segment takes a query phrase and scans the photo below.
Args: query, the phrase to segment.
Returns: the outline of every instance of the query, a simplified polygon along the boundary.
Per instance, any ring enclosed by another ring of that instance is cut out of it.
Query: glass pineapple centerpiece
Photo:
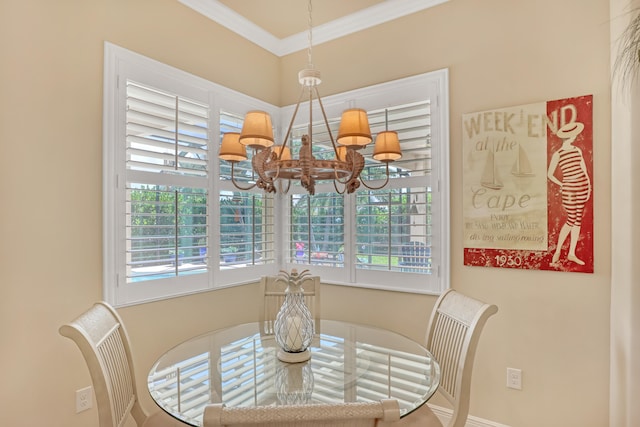
[[[286,282],[285,299],[276,317],[275,324],[275,339],[280,348],[276,356],[283,362],[296,363],[305,361],[310,359],[311,355],[309,347],[314,335],[314,325],[311,313],[304,300],[304,292],[302,284],[310,274],[307,269],[299,273],[295,268],[289,273],[281,269],[277,280]]]

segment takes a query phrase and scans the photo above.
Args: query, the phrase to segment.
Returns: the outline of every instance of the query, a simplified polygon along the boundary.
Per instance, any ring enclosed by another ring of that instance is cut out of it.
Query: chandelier
[[[291,181],[298,180],[303,188],[311,195],[315,194],[315,182],[323,180],[332,180],[337,194],[352,193],[362,184],[369,189],[381,189],[389,182],[389,163],[399,159],[402,155],[397,132],[386,129],[377,134],[372,156],[373,160],[386,164],[386,178],[382,185],[374,187],[366,183],[360,175],[365,165],[365,158],[359,151],[372,142],[372,137],[366,110],[355,108],[349,109],[342,112],[337,138],[333,137],[318,89],[321,80],[319,71],[314,69],[312,61],[312,6],[309,0],[308,67],[299,72],[298,77],[301,88],[300,96],[295,106],[294,111],[282,144],[275,146],[271,116],[265,111],[251,111],[246,114],[241,132],[228,132],[223,135],[218,157],[231,163],[231,179],[234,186],[241,190],[249,190],[257,186],[267,192],[277,192],[276,185],[285,193],[290,189]],[[334,159],[317,159],[313,153],[313,101],[316,97],[333,149]],[[290,149],[287,145],[298,110],[306,93],[309,104],[309,118],[308,133],[302,136],[298,159],[292,157]],[[247,146],[254,151],[251,159],[253,184],[246,186],[239,184],[234,177],[235,164],[242,161],[247,161]]]

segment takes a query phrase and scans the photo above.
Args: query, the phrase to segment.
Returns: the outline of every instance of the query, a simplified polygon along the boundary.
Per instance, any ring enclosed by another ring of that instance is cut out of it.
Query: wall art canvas
[[[463,136],[463,229],[464,265],[477,266],[593,273],[593,130],[592,95],[583,96],[466,114],[462,116]]]

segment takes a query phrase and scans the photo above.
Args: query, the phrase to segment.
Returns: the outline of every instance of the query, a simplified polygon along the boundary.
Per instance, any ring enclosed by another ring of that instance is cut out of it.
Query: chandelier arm
[[[375,187],[368,185],[362,177],[359,177],[360,181],[365,187],[369,189],[374,190],[382,189],[389,181],[389,164],[387,161],[386,166],[386,179],[384,183],[378,187]]]
[[[286,147],[290,133],[291,133],[292,127],[298,111],[301,102],[304,94],[304,86],[303,86],[300,93],[299,98],[297,102],[293,113],[286,133],[283,142],[283,148],[280,152],[279,157],[278,155],[278,160],[281,160],[282,153],[284,152],[284,147]]]
[[[335,191],[339,194],[344,194],[347,188],[346,185],[344,187],[341,192],[340,190],[339,190],[337,185],[336,182],[340,182],[337,179],[333,181]],[[341,182],[341,184],[346,184],[346,182],[344,183]]]
[[[340,158],[338,156],[337,147],[333,136],[329,125],[327,116],[320,96],[317,86],[314,86],[315,91],[318,102],[319,105],[323,116],[324,122],[328,132],[330,140],[332,144],[336,158],[336,159]]]
[[[231,162],[231,180],[233,185],[238,189],[242,191],[246,191],[252,189],[258,184],[256,183],[245,188],[238,184],[239,183],[235,180],[234,173],[234,166],[236,162]]]
[[[336,181],[342,184],[347,184],[353,177],[353,170],[351,174],[343,180],[341,180],[336,169],[334,169],[334,182]]]
[[[279,177],[281,170],[280,166],[278,164],[276,167],[276,172],[275,176],[273,176],[270,180],[271,183],[274,183]]]
[[[278,181],[280,189],[279,187],[279,189],[282,194],[288,194],[289,191],[291,186],[291,180],[287,180],[287,185],[286,189],[283,190],[282,181]]]

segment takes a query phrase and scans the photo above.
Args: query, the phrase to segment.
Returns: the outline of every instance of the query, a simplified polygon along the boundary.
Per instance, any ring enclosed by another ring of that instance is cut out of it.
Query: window
[[[206,272],[206,265],[203,261],[206,253],[208,234],[207,208],[208,154],[208,106],[184,98],[127,81],[126,86],[126,171],[125,196],[126,282],[153,280],[162,277],[179,276]],[[165,182],[161,182],[165,176],[169,177]]]
[[[322,277],[323,281],[359,286],[423,293],[437,293],[448,287],[448,261],[449,235],[448,156],[447,71],[439,71],[357,90],[323,99],[332,135],[336,134],[342,109],[354,104],[367,110],[373,136],[384,130],[397,131],[404,157],[389,165],[389,182],[381,189],[370,189],[363,184],[351,196],[336,193],[333,183],[316,183],[316,195],[310,196],[298,185],[292,185],[288,199],[287,235],[285,259],[291,269],[296,264],[304,264]],[[373,143],[363,153],[367,160],[362,175],[370,187],[379,188],[386,180],[385,165],[371,160]],[[324,122],[320,120],[312,126],[315,158],[334,157],[333,150]],[[294,154],[300,149],[302,133],[306,133],[306,123],[295,124],[290,143]],[[298,116],[309,118],[304,112]]]
[[[251,282],[282,269],[309,268],[326,282],[403,291],[437,293],[448,286],[448,157],[447,74],[445,70],[323,98],[323,103],[333,131],[336,135],[341,111],[355,105],[368,111],[373,135],[386,128],[399,132],[404,157],[390,165],[390,180],[383,190],[372,190],[362,186],[350,196],[336,193],[333,183],[317,183],[314,197],[294,184],[287,194],[266,194],[258,188],[240,190],[232,184],[231,174],[240,185],[250,187],[253,179],[250,161],[234,165],[218,159],[217,152],[223,133],[240,131],[245,113],[256,109],[268,111],[274,119],[276,135],[288,127],[292,106],[280,109],[260,101],[105,42],[104,119],[104,298],[114,305],[121,306]],[[314,156],[333,156],[330,139],[323,124],[314,120]],[[376,186],[384,182],[385,166],[369,159],[362,174],[370,185]],[[289,141],[294,155],[310,112],[302,104]],[[371,159],[372,146],[366,149],[365,157]]]
[[[104,207],[104,287],[105,299],[115,305],[125,305],[242,283],[253,282],[255,278],[275,271],[274,198],[259,191],[239,191],[229,183],[230,165],[217,160],[218,145],[223,133],[240,129],[245,112],[255,108],[277,112],[269,105],[107,43],[105,47]]]

